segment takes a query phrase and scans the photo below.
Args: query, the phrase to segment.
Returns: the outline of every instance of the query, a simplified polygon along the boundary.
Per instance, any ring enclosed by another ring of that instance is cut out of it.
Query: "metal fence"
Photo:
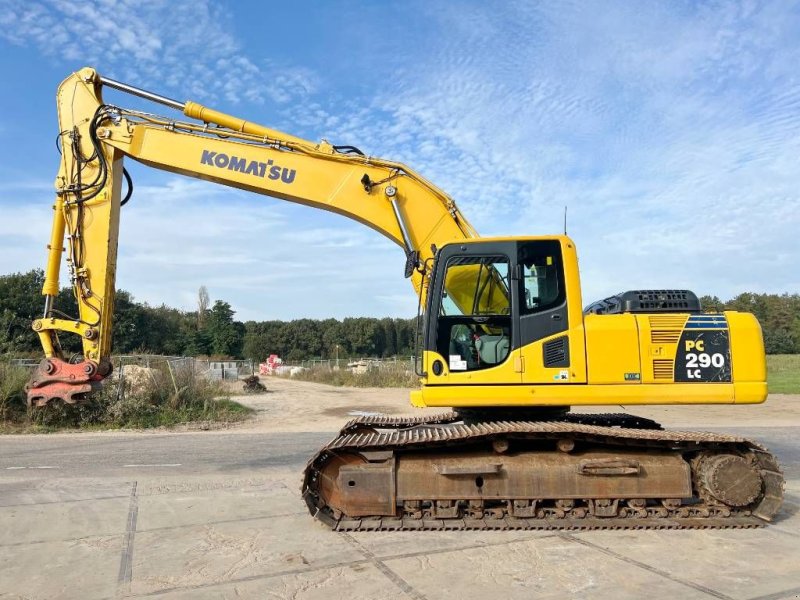
[[[40,360],[33,359],[29,359],[25,358],[26,359],[11,359],[10,364],[33,370],[38,366]]]
[[[116,369],[131,364],[150,368],[165,364],[171,369],[190,369],[196,373],[205,375],[211,379],[233,379],[254,374],[255,364],[250,360],[229,360],[221,361],[204,358],[177,356],[145,355],[124,355],[112,357],[112,361]]]
[[[156,368],[166,365],[172,370],[179,370],[190,369],[197,374],[203,374],[212,379],[236,379],[240,377],[252,375],[257,371],[257,365],[251,360],[240,360],[218,361],[205,358],[200,358],[180,356],[141,354],[133,355],[115,355],[110,358],[115,372],[120,373],[124,371],[124,367],[129,365],[150,368]],[[25,358],[12,358],[9,363],[26,368],[35,369],[41,360]]]
[[[164,355],[136,354],[134,355],[114,355],[111,359],[115,372],[124,371],[124,366],[131,365],[149,368],[155,368],[166,365],[173,370],[191,369],[195,373],[204,375],[215,380],[228,380],[258,374],[258,363],[251,360],[215,360],[204,358]],[[311,359],[300,361],[288,361],[281,364],[282,368],[327,369],[331,370],[348,369],[360,371],[375,369],[415,369],[416,356],[400,358],[396,357],[388,358],[369,357],[330,359]],[[37,359],[21,358],[11,358],[10,363],[27,368],[33,369],[41,362]]]
[[[321,359],[311,359],[302,361],[284,362],[281,366],[290,367],[299,367],[307,369],[326,369],[330,370],[347,369],[354,369],[363,370],[372,369],[403,370],[410,369],[414,371],[416,356],[401,358],[396,357],[388,358],[364,357],[359,358]]]

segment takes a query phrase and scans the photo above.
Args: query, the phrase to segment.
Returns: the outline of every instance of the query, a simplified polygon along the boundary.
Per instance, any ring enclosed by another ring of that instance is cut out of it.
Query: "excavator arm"
[[[191,102],[182,103],[103,77],[88,67],[68,77],[59,87],[57,95],[61,156],[43,293],[46,302],[43,317],[33,322],[46,356],[29,384],[28,402],[43,405],[56,398],[73,403],[111,372],[110,356],[120,209],[127,201],[132,185],[122,162],[126,156],[148,166],[338,213],[367,225],[402,246],[406,255],[405,273],[422,299],[425,293],[424,276],[427,262],[442,243],[478,236],[448,195],[404,164],[366,156],[353,146],[334,146],[325,141],[316,144]],[[102,95],[103,87],[111,87],[182,111],[190,120],[182,121],[105,104]],[[59,277],[64,252],[80,313],[75,318],[62,314],[53,304],[60,288]],[[83,360],[73,365],[65,360],[57,336],[64,331],[82,336]],[[128,193],[123,197],[123,180],[127,180]]]

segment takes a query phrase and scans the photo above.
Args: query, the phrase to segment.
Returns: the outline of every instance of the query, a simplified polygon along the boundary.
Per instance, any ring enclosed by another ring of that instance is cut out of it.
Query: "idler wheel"
[[[729,454],[710,456],[704,460],[701,465],[700,477],[704,487],[713,498],[729,506],[738,507],[747,506],[757,499],[761,492],[763,481],[758,469],[743,457]]]
[[[361,456],[353,454],[346,453],[333,456],[326,464],[319,475],[319,493],[324,503],[342,512],[347,512],[344,510],[346,502],[343,497],[343,490],[340,489],[338,479],[339,472],[342,466],[360,464],[366,462]]]

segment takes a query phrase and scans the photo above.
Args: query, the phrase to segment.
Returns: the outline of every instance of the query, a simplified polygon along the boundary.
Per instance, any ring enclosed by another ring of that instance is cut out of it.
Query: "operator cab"
[[[513,350],[535,341],[566,330],[568,326],[565,281],[561,245],[558,239],[531,239],[504,241],[484,241],[450,244],[442,248],[437,254],[428,296],[425,350],[433,351],[445,359],[447,370],[452,374],[495,368],[507,362]],[[433,365],[434,376],[438,367]]]

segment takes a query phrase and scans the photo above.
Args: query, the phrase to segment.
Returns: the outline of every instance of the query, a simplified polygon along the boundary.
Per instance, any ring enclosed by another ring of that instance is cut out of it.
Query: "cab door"
[[[427,385],[518,384],[522,382],[519,366],[518,335],[517,327],[519,295],[514,277],[516,244],[512,242],[474,242],[447,246],[440,250],[429,302],[428,324],[425,347],[426,351],[425,370],[428,374]]]
[[[577,270],[577,259],[572,244],[565,239],[519,240],[517,251],[517,275],[519,283],[519,324],[520,350],[523,366],[522,381],[528,384],[557,384],[582,383],[586,382],[585,347],[582,316],[580,312],[580,293]]]

